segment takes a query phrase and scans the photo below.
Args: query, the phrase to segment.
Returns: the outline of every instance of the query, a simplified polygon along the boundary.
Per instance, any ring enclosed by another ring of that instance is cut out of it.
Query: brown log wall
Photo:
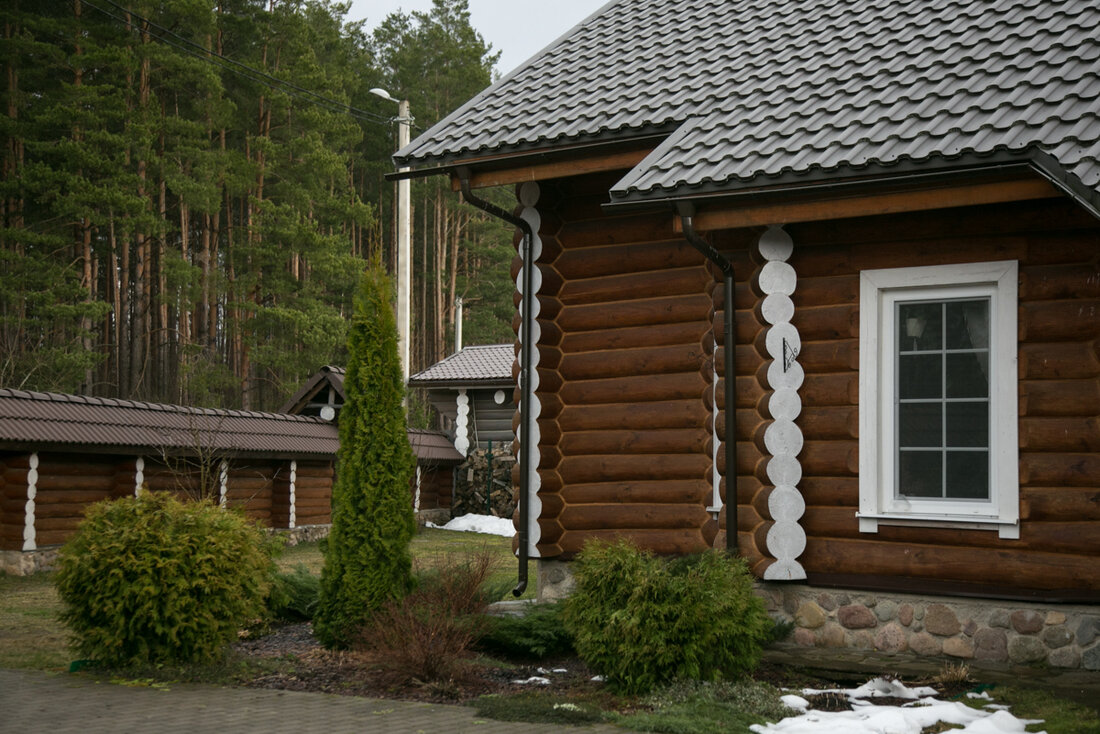
[[[421,510],[434,509],[445,509],[451,507],[452,495],[454,480],[454,469],[449,466],[440,466],[438,467],[422,467],[420,473],[420,495],[419,506]],[[416,485],[415,474],[411,483],[411,490],[415,493]]]
[[[297,526],[321,524],[331,523],[331,498],[334,475],[334,462],[313,462],[299,461],[297,465],[296,484],[296,522]]]
[[[25,524],[25,508],[27,488],[26,475],[29,468],[29,455],[20,453],[0,453],[0,550],[21,550],[23,545],[23,532]]]
[[[35,510],[36,544],[42,546],[61,544],[75,531],[89,505],[102,500],[132,495],[134,490],[133,481],[134,460],[116,456],[82,455],[54,453],[39,453],[38,477]],[[26,469],[21,469],[23,475],[25,483]],[[26,486],[24,482],[23,495],[25,500]]]
[[[798,275],[793,322],[803,338],[799,359],[806,373],[799,424],[804,436],[802,493],[808,506],[802,523],[808,535],[807,550],[799,559],[810,575],[857,582],[862,575],[912,579],[912,585],[945,581],[1006,593],[1054,589],[1080,589],[1083,594],[1100,592],[1100,569],[1093,560],[1100,549],[1100,258],[1100,227],[1066,201],[1007,205],[789,226],[796,247],[790,262]],[[877,535],[858,532],[858,286],[860,269],[1003,260],[1019,260],[1019,407],[1021,532],[1019,540],[1000,539],[995,531],[880,526]],[[768,520],[765,483],[753,504],[766,531]],[[759,422],[767,415],[763,402]]]

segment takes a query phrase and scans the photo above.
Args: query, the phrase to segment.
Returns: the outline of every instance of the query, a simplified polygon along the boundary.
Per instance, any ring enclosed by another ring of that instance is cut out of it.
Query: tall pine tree
[[[345,379],[346,400],[340,413],[340,443],[336,483],[333,489],[332,523],[322,575],[320,601],[314,621],[315,634],[328,647],[344,647],[375,610],[389,600],[402,597],[411,588],[411,560],[408,546],[416,527],[410,494],[410,482],[415,463],[406,432],[403,405],[404,387],[398,354],[392,285],[379,257],[375,257],[363,278],[357,295],[348,340],[349,359]]]

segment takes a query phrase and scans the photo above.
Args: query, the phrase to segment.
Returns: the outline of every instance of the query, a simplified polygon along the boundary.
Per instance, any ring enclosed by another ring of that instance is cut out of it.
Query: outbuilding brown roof
[[[205,451],[236,455],[291,457],[333,457],[340,445],[336,426],[318,418],[261,412],[209,409],[75,395],[0,389],[0,450],[54,450],[79,447],[83,451],[116,451],[121,449],[175,454]]]

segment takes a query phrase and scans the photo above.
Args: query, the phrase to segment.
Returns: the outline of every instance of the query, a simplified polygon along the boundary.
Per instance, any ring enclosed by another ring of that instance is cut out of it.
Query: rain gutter
[[[676,205],[685,238],[691,245],[722,271],[724,279],[724,305],[723,310],[725,391],[724,389],[726,490],[726,550],[736,555],[738,551],[738,503],[736,458],[735,355],[734,268],[732,262],[707,242],[695,231],[693,223],[694,207],[691,203],[680,201]]]
[[[496,205],[472,194],[470,186],[470,170],[462,166],[453,172],[460,181],[460,190],[465,201],[494,217],[505,221],[520,229],[523,234],[521,249],[523,269],[520,384],[521,388],[520,423],[520,519],[518,533],[518,582],[512,593],[517,597],[523,594],[528,584],[530,501],[530,467],[532,444],[531,397],[533,382],[532,352],[533,316],[532,248],[534,232],[527,221]]]

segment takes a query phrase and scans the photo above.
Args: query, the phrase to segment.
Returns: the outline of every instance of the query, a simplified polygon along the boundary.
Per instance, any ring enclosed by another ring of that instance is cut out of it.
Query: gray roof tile
[[[410,385],[422,387],[442,387],[471,385],[504,386],[513,384],[512,368],[515,357],[514,345],[509,344],[499,345],[468,346],[421,372],[411,376],[408,381]]]
[[[1049,158],[1095,194],[1100,187],[1100,3],[1090,0],[739,0],[620,0],[610,3],[533,60],[489,88],[405,148],[395,157],[402,165],[427,166],[468,156],[541,149],[564,143],[625,139],[673,128],[671,136],[612,189],[612,199],[626,200],[761,187],[822,175],[856,175],[904,164],[936,167],[1001,159]]]

